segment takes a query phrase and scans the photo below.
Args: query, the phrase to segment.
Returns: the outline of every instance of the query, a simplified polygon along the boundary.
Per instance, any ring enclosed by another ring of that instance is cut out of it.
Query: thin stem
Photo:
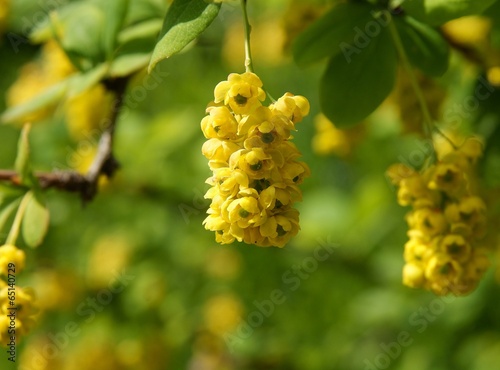
[[[8,236],[6,240],[6,245],[15,245],[19,236],[22,221],[27,207],[29,203],[33,197],[33,192],[29,190],[24,196],[20,204],[18,209],[14,220]]]
[[[253,64],[251,52],[250,38],[251,32],[251,26],[249,22],[248,14],[247,9],[247,0],[241,0],[241,4],[243,13],[244,20],[245,34],[245,66],[246,72],[253,72]]]
[[[394,42],[394,44],[398,53],[406,73],[407,73],[424,118],[424,132],[432,141],[432,131],[436,132],[449,142],[454,149],[457,149],[456,145],[435,125],[433,121],[422,91],[416,77],[403,45],[401,39],[393,21],[389,22],[389,29]]]

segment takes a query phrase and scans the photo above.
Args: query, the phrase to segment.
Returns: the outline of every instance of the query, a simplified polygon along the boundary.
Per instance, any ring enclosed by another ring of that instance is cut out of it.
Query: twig
[[[243,13],[244,20],[245,36],[245,64],[246,72],[253,72],[253,62],[251,52],[251,45],[250,41],[251,31],[251,26],[249,20],[247,9],[247,0],[241,0],[241,4]]]

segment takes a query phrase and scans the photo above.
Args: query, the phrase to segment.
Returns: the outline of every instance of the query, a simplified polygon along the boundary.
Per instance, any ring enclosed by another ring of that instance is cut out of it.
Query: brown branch
[[[113,103],[112,112],[109,125],[105,129],[102,134],[99,141],[97,153],[87,173],[83,174],[70,170],[47,172],[40,172],[33,174],[37,178],[42,189],[54,188],[60,190],[79,193],[84,203],[90,201],[96,196],[98,188],[98,182],[101,175],[111,178],[120,166],[113,153],[114,135],[118,118],[124,102],[126,88],[128,80],[127,78],[120,78],[116,79],[102,81],[109,91],[115,93],[116,97]],[[23,186],[17,173],[12,170],[0,170],[0,181],[5,181],[17,186]]]
[[[88,186],[86,177],[78,172],[72,171],[60,171],[54,172],[45,173],[41,172],[33,174],[37,178],[42,189],[55,188],[71,192],[82,192],[84,187]],[[10,182],[12,184],[18,186],[23,186],[23,185],[17,172],[13,170],[0,170],[0,181]]]

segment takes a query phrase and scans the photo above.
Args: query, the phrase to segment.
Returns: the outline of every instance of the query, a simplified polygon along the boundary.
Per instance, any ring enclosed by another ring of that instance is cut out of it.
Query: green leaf
[[[11,123],[23,121],[26,116],[39,110],[54,105],[66,96],[73,97],[88,89],[98,83],[108,73],[109,65],[104,63],[85,73],[76,73],[41,92],[30,100],[26,102],[8,109],[0,116],[1,123]]]
[[[163,22],[159,19],[154,19],[145,21],[133,26],[127,28],[120,32],[118,36],[118,44],[124,44],[137,39],[154,38],[155,42],[160,31],[161,31]]]
[[[109,69],[109,63],[104,63],[85,73],[79,73],[74,75],[69,79],[68,83],[68,87],[66,95],[67,98],[71,98],[76,96],[89,89],[99,83],[107,74]]]
[[[21,202],[21,198],[17,198],[4,206],[3,205],[0,211],[0,231],[1,233],[4,229],[7,223],[12,217]]]
[[[110,68],[109,73],[110,77],[118,77],[127,76],[147,66],[151,57],[151,53],[156,43],[156,38],[147,37],[143,38],[133,38],[125,44],[121,46]]]
[[[29,177],[30,171],[30,151],[29,136],[31,125],[26,123],[23,127],[18,143],[17,155],[15,163],[15,169],[19,176],[22,184],[26,183]]]
[[[220,8],[220,4],[206,2],[203,0],[174,0],[167,13],[160,36],[160,38],[153,52],[149,67],[149,73],[154,68],[157,63],[177,53],[202,33],[212,22],[216,17]]]
[[[167,8],[167,1],[159,0],[130,0],[130,3],[128,13],[126,17],[125,24],[130,25],[137,24],[144,21],[156,18],[163,19],[165,15]]]
[[[104,15],[105,22],[101,36],[102,49],[108,60],[110,60],[115,50],[117,41],[117,36],[124,23],[129,4],[129,0],[108,0],[104,1],[100,0],[94,0],[94,3],[100,7]]]
[[[91,2],[85,1],[70,3],[51,16],[52,26],[55,34],[62,47],[75,64],[81,68],[88,69],[95,65],[105,61],[105,56],[102,46],[102,37],[108,21],[101,7]]]
[[[151,57],[151,53],[138,53],[136,54],[129,54],[116,58],[113,62],[109,71],[109,75],[114,78],[127,76],[147,66]]]
[[[4,203],[13,201],[12,200],[12,199],[21,197],[24,194],[25,190],[17,186],[9,184],[10,183],[0,183],[0,208]]]
[[[498,0],[406,0],[402,5],[406,13],[431,25],[437,26],[454,19],[469,15],[480,14]]]
[[[384,27],[377,36],[369,40],[365,48],[359,48],[353,45],[346,49],[342,54],[338,54],[331,59],[322,79],[320,89],[320,102],[324,114],[340,128],[348,127],[359,122],[365,118],[377,108],[392,90],[395,81],[397,66],[397,55],[388,30]]]
[[[33,44],[40,44],[46,42],[54,37],[52,25],[49,16],[46,16],[44,19],[37,23],[31,31],[29,35],[29,38]]]
[[[28,192],[26,196],[32,197],[28,201],[22,223],[22,232],[23,238],[27,245],[33,248],[38,246],[42,243],[44,238],[48,231],[50,215],[45,203],[42,198],[41,193]]]
[[[370,22],[376,22],[372,15],[374,9],[373,5],[348,2],[340,4],[336,6],[324,15],[298,36],[293,46],[293,52],[294,58],[298,65],[303,66],[329,56],[333,56],[341,52],[341,45],[345,43],[351,44],[357,36],[358,38]]]
[[[406,16],[403,18],[394,18],[395,24],[399,33],[406,53],[412,65],[419,69],[423,72],[431,76],[438,77],[442,75],[447,71],[449,64],[449,45],[439,32],[430,26],[411,17]]]
[[[24,117],[39,110],[53,105],[59,101],[64,95],[68,86],[68,80],[64,80],[48,88],[30,100],[22,104],[9,108],[0,116],[0,120],[4,123],[10,123],[22,121]]]

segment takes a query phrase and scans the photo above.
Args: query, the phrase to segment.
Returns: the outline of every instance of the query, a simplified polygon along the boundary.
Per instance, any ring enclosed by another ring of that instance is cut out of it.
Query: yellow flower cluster
[[[13,338],[18,342],[20,337],[27,334],[30,329],[35,323],[35,315],[37,311],[35,304],[34,292],[29,288],[21,288],[17,285],[12,276],[17,276],[24,268],[26,257],[23,251],[12,245],[7,245],[0,246],[0,342],[0,346],[7,346],[11,343]],[[16,309],[11,309],[16,306]]]
[[[205,228],[216,232],[216,241],[223,244],[231,243],[236,240],[260,246],[275,246],[282,247],[299,231],[299,212],[293,208],[293,203],[301,200],[302,195],[298,186],[310,172],[306,164],[297,160],[301,154],[291,141],[291,131],[295,130],[295,124],[301,121],[303,117],[309,113],[309,103],[306,98],[287,93],[268,107],[263,105],[266,95],[262,88],[262,82],[255,74],[248,72],[241,74],[230,74],[227,81],[220,82],[214,90],[215,100],[207,109],[208,114],[201,122],[201,128],[207,140],[203,146],[202,151],[209,161],[209,166],[214,175],[206,181],[213,187],[204,196],[212,200],[207,217],[204,222]]]
[[[449,294],[466,295],[475,289],[489,264],[485,243],[486,223],[486,204],[477,194],[474,178],[474,169],[476,161],[482,152],[482,145],[477,139],[468,139],[461,147],[439,157],[437,163],[428,167],[420,173],[402,164],[396,164],[389,168],[388,175],[391,180],[398,188],[398,203],[403,206],[412,206],[412,211],[408,213],[406,218],[409,228],[408,235],[410,239],[405,245],[404,256],[406,263],[403,269],[403,283],[411,287],[428,289],[439,295]]]
[[[14,246],[10,245],[5,245],[0,247],[0,277],[0,345],[7,346],[13,341],[17,343],[20,337],[26,334],[35,323],[35,316],[36,312],[34,294],[32,290],[28,288],[24,289],[16,286],[12,276],[15,276],[24,269],[25,261],[25,253]]]

